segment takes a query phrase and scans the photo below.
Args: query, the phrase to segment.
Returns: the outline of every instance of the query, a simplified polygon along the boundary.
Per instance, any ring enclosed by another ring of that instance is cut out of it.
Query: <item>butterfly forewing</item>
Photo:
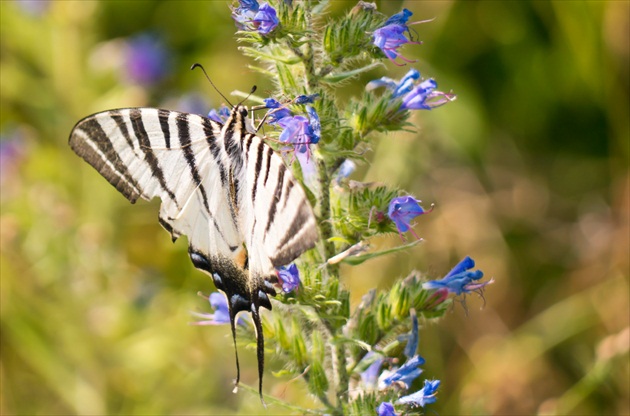
[[[278,155],[258,136],[247,132],[245,107],[234,108],[225,126],[198,115],[151,108],[134,108],[105,111],[85,118],[76,125],[71,133],[69,143],[72,149],[92,166],[133,203],[140,197],[149,200],[157,196],[162,200],[158,221],[171,233],[173,240],[184,234],[188,239],[190,257],[196,267],[212,275],[217,287],[226,293],[230,310],[233,336],[235,314],[243,310],[251,312],[256,328],[261,389],[262,379],[264,342],[258,308],[272,308],[267,295],[276,295],[271,283],[275,278],[274,268],[289,263],[315,244],[317,237],[315,217],[302,189]]]

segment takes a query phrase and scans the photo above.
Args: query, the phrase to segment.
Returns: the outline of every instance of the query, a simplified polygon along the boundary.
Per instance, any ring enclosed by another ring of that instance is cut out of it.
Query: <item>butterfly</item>
[[[188,252],[194,266],[212,277],[217,288],[227,295],[237,368],[236,387],[240,378],[240,369],[236,347],[235,318],[240,311],[251,313],[256,333],[260,396],[262,401],[262,381],[264,366],[264,340],[259,308],[272,308],[269,296],[275,296],[276,268],[290,263],[316,243],[318,236],[315,216],[303,190],[279,155],[255,133],[245,106],[238,105],[233,107],[225,124],[194,114],[151,108],[127,108],[110,110],[91,115],[79,121],[70,133],[69,144],[73,151],[93,167],[133,204],[140,198],[150,200],[156,197],[161,199],[159,222],[171,235],[173,241],[184,234],[188,239]]]

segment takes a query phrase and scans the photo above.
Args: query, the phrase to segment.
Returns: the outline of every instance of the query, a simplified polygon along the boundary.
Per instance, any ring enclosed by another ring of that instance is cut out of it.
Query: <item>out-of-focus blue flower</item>
[[[435,103],[432,104],[426,101],[433,96],[434,91],[438,84],[432,79],[427,79],[416,86],[408,93],[403,98],[403,102],[401,108],[402,110],[409,109],[411,110],[416,109],[430,109],[436,106]],[[441,105],[448,101],[440,101],[440,105]]]
[[[412,68],[407,73],[400,81],[396,81],[388,77],[383,77],[377,80],[370,81],[366,86],[366,90],[370,91],[380,87],[385,87],[393,91],[392,98],[396,98],[408,93],[413,89],[415,81],[420,78],[420,72]]]
[[[350,159],[346,159],[341,165],[339,168],[336,178],[336,183],[338,184],[340,183],[342,179],[344,179],[348,177],[355,171],[356,167],[356,163]]]
[[[51,4],[50,0],[17,0],[16,3],[21,10],[30,15],[34,17],[40,17],[47,12]]]
[[[404,388],[409,388],[409,385],[424,371],[418,367],[426,362],[421,356],[417,355],[407,360],[400,368],[389,371],[384,371],[379,378],[379,387],[383,389],[390,386],[395,383],[398,384],[402,384]]]
[[[294,104],[312,104],[315,100],[319,98],[319,93],[314,93],[316,94],[306,95],[300,95],[296,97],[293,101]]]
[[[222,105],[219,109],[219,110],[214,109],[210,110],[207,116],[209,118],[214,121],[224,124],[226,124],[225,123],[229,117],[231,112],[230,108],[224,105]]]
[[[384,26],[392,24],[404,25],[405,26],[410,16],[411,17],[413,13],[409,10],[405,8],[400,12],[393,15],[389,18],[387,20],[384,24]]]
[[[429,110],[433,108],[438,107],[452,101],[457,97],[453,94],[436,91],[437,83],[432,79],[423,80],[418,83],[420,79],[420,74],[416,69],[411,69],[399,82],[387,77],[383,77],[377,80],[370,81],[366,86],[366,90],[370,91],[380,87],[385,87],[392,91],[392,99],[402,98],[401,110],[425,109]]]
[[[0,184],[4,185],[7,181],[12,180],[17,173],[18,168],[25,155],[24,137],[19,129],[6,136],[3,135],[0,139]]]
[[[258,11],[252,20],[257,31],[262,35],[267,35],[277,27],[279,23],[276,10],[271,6],[267,3],[263,3],[260,7]]]
[[[208,298],[210,304],[214,310],[214,314],[192,312],[192,314],[205,320],[195,322],[192,324],[199,325],[215,325],[230,324],[230,317],[228,305],[226,297],[222,294],[214,291]],[[239,324],[242,322],[239,318]]]
[[[232,16],[240,30],[250,30],[250,26],[253,19],[256,15],[260,7],[257,0],[239,0],[239,6],[232,10]]]
[[[264,102],[266,108],[275,109],[275,108],[279,108],[282,104],[274,98],[270,97],[271,98],[266,98],[262,101]]]
[[[279,140],[284,143],[289,143],[294,145],[296,151],[300,153],[307,153],[309,144],[318,142],[319,138],[315,133],[308,118],[297,114],[297,116],[285,117],[277,121],[277,124],[281,126],[284,129],[280,135]]]
[[[282,290],[287,293],[291,292],[299,287],[300,282],[299,271],[294,262],[290,266],[282,266],[276,269],[279,280],[282,285]]]
[[[414,406],[424,406],[428,404],[434,403],[437,399],[437,390],[440,384],[440,380],[426,380],[423,388],[417,392],[403,397],[398,400],[397,403],[404,404],[410,404]]]
[[[405,25],[395,24],[390,24],[375,30],[373,36],[373,41],[374,45],[380,48],[387,57],[395,64],[399,66],[404,65],[397,62],[396,59],[399,58],[403,61],[410,63],[415,61],[407,59],[399,53],[398,49],[405,44],[420,44],[420,42],[411,41],[405,37],[404,33],[408,30]]]
[[[292,117],[292,113],[288,108],[284,107],[280,108],[274,109],[273,110],[269,112],[266,119],[268,124],[277,124],[279,120],[280,120],[286,117]]]
[[[208,105],[204,98],[199,94],[195,92],[191,93],[187,93],[181,96],[173,105],[178,111],[195,114],[203,116],[207,115],[207,111]]]
[[[168,74],[170,70],[170,62],[171,56],[169,51],[158,36],[150,34],[145,33],[132,37],[127,41],[126,62],[125,68],[127,77],[133,82],[147,86],[153,85],[164,79]]]
[[[307,113],[309,117],[309,123],[311,127],[312,133],[310,144],[316,144],[319,142],[321,135],[321,124],[320,119],[315,109],[312,106],[308,105],[306,107]]]
[[[419,340],[419,336],[418,321],[417,315],[414,309],[411,309],[412,324],[412,328],[410,334],[406,335],[407,342],[404,353],[410,360],[416,353],[417,349]]]
[[[479,270],[471,271],[475,266],[474,260],[467,256],[450,271],[443,279],[430,281],[423,284],[423,288],[428,290],[435,289],[446,289],[451,293],[458,295],[480,289],[493,282],[492,280],[485,282],[476,282],[483,277],[483,272]]]
[[[378,380],[381,367],[384,359],[381,355],[374,352],[370,351],[363,357],[362,361],[374,360],[367,368],[367,369],[360,374],[362,380],[365,386],[372,388],[376,387]]]
[[[398,416],[398,415],[395,411],[393,404],[390,402],[383,402],[378,406],[377,411],[377,415],[380,416]]]
[[[392,221],[394,221],[401,237],[404,240],[402,233],[410,230],[416,239],[420,239],[410,227],[410,221],[416,217],[431,211],[426,211],[419,205],[419,201],[410,196],[403,196],[401,197],[397,197],[392,200],[389,205],[388,215]]]

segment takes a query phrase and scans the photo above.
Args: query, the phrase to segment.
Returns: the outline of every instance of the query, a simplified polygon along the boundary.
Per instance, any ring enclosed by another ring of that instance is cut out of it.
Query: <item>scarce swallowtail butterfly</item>
[[[239,105],[233,108],[226,123],[222,124],[198,115],[153,108],[129,108],[110,110],[88,116],[77,123],[70,135],[69,146],[133,203],[139,198],[150,200],[156,197],[161,199],[159,222],[171,234],[173,241],[183,235],[188,238],[189,254],[194,266],[213,277],[215,285],[227,295],[234,346],[236,351],[235,317],[239,311],[250,312],[256,331],[259,380],[259,392],[262,400],[262,381],[264,365],[264,341],[259,308],[271,309],[270,297],[276,294],[273,283],[277,282],[275,267],[287,265],[305,251],[313,247],[318,237],[315,217],[303,190],[279,155],[256,134],[244,106]],[[236,386],[240,377],[238,354],[235,350],[237,371]]]

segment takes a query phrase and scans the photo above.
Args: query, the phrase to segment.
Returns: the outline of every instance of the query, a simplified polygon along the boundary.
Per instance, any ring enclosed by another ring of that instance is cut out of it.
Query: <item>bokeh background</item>
[[[425,376],[442,380],[438,402],[431,408],[441,414],[629,414],[629,252],[629,2],[382,1],[378,9],[389,15],[409,7],[417,20],[436,18],[432,23],[413,26],[424,45],[403,48],[424,76],[436,78],[441,89],[457,92],[457,101],[435,111],[415,113],[416,133],[391,134],[380,139],[352,179],[385,182],[401,186],[426,203],[436,202],[436,211],[419,219],[415,229],[426,241],[411,252],[344,269],[343,280],[355,303],[371,286],[383,289],[415,268],[438,279],[466,254],[474,258],[482,271],[496,280],[481,298],[469,295],[464,306],[457,302],[440,323],[422,328],[420,350],[426,359]],[[255,83],[265,92],[272,85],[247,68],[251,61],[239,54],[227,1],[176,1],[154,2],[0,1],[1,114],[0,118],[1,248],[1,414],[263,414],[255,393],[230,394],[235,369],[228,327],[191,327],[189,311],[208,311],[208,305],[194,293],[213,291],[211,280],[190,265],[184,240],[173,244],[157,222],[157,203],[131,205],[66,146],[71,126],[87,114],[111,108],[146,105],[203,113],[222,102],[200,73],[187,71],[193,62],[202,62],[222,91],[247,90]],[[314,404],[298,382],[270,375],[281,366],[271,361],[266,379],[266,391],[301,406]],[[357,94],[361,83],[386,74],[396,78],[408,70],[388,64],[340,93]],[[241,348],[244,383],[256,384],[254,352]],[[333,16],[353,6],[354,2],[332,1]],[[376,242],[384,247],[399,243],[398,236]],[[267,414],[289,412],[273,406]],[[156,71],[142,71],[151,61]]]

